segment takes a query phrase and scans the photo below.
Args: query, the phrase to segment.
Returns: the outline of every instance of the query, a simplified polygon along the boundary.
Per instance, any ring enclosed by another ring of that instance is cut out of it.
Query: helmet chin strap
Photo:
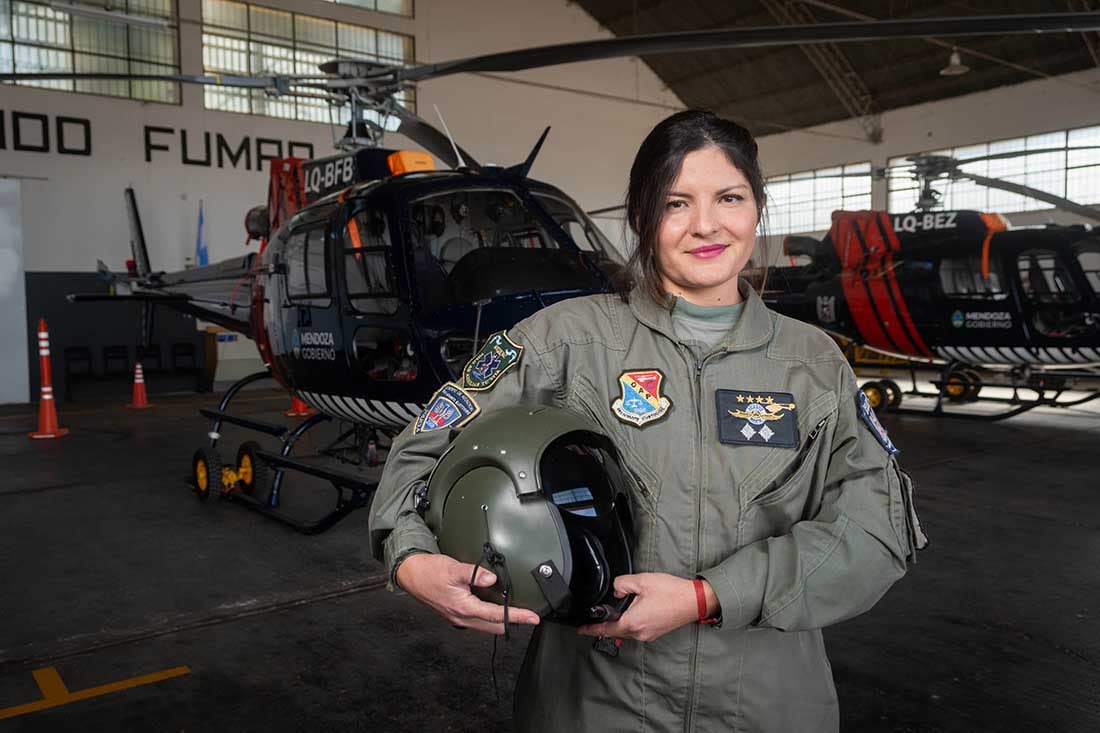
[[[503,610],[504,640],[509,641],[509,606],[512,587],[505,556],[493,546],[489,529],[487,505],[483,504],[482,508],[485,527],[485,540],[482,556],[474,564],[470,582],[471,592],[476,588],[474,584],[478,570],[483,566],[495,573],[498,581],[503,584]],[[495,696],[499,702],[500,697],[496,673],[497,638],[494,634],[492,652],[490,664],[491,674]]]

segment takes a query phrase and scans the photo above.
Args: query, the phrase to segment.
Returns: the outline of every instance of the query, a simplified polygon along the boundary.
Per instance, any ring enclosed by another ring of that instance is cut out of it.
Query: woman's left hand
[[[652,641],[681,626],[698,621],[698,606],[693,581],[663,573],[642,573],[616,577],[614,584],[615,597],[621,598],[631,593],[635,594],[635,598],[625,613],[616,621],[578,627],[578,634],[600,637],[628,638],[646,642]]]

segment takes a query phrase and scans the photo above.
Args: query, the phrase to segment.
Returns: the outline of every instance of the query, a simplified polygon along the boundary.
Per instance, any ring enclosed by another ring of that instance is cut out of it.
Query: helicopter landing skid
[[[221,485],[221,497],[233,500],[307,535],[319,534],[329,529],[354,510],[368,505],[378,483],[365,481],[357,475],[307,463],[290,456],[293,447],[308,430],[332,419],[320,412],[304,420],[291,430],[287,426],[235,415],[228,412],[229,403],[243,387],[250,383],[272,377],[268,371],[250,374],[232,385],[223,397],[217,410],[199,409],[200,414],[212,420],[208,447],[197,452],[193,464],[193,472],[188,483],[202,500],[211,494],[210,487]],[[312,522],[304,522],[279,509],[282,484],[286,471],[296,471],[329,481],[337,492],[336,506],[330,511]],[[264,452],[254,440],[242,444],[234,466],[225,466],[217,451],[222,424],[228,424],[279,438],[282,445],[278,453]],[[266,488],[269,469],[275,470],[265,497],[256,487]]]
[[[937,393],[918,391],[907,391],[906,395],[937,399],[936,405],[930,410],[911,408],[887,408],[888,414],[894,414],[945,417],[956,419],[989,422],[996,422],[1017,416],[1038,407],[1071,408],[1100,398],[1100,390],[1084,397],[1066,401],[1059,401],[1063,390],[1058,390],[1050,397],[1043,396],[1034,400],[1023,400],[1015,398],[983,396],[974,401],[987,402],[994,402],[1013,405],[1011,409],[993,414],[978,414],[953,411],[944,409],[943,404],[944,392]]]
[[[227,497],[239,502],[306,535],[320,534],[330,528],[354,510],[367,506],[377,486],[377,482],[366,482],[347,474],[313,465],[284,456],[260,451],[257,455],[269,465],[275,467],[279,478],[285,470],[293,470],[327,480],[336,488],[337,500],[335,508],[314,522],[302,522],[280,511],[267,500],[262,500],[238,491],[228,492]]]

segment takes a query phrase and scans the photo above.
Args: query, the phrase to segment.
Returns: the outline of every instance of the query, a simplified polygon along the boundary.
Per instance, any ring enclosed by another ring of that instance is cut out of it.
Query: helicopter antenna
[[[520,179],[525,179],[529,173],[538,154],[551,128],[547,126],[524,162],[521,164],[508,168],[506,172],[517,175]]]
[[[438,106],[433,104],[433,106],[446,134],[455,154],[460,169],[467,166],[454,139],[448,127]]]

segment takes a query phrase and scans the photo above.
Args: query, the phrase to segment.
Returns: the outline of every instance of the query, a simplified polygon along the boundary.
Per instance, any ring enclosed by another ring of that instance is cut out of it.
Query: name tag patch
[[[759,445],[788,448],[796,448],[800,445],[797,420],[797,408],[793,395],[788,393],[762,392],[719,389],[716,394],[719,441],[728,444]]]
[[[471,391],[484,391],[489,389],[511,368],[518,364],[524,347],[511,341],[505,332],[501,331],[491,336],[482,348],[470,361],[463,370],[462,379],[462,386]]]
[[[886,430],[879,421],[866,395],[861,389],[856,392],[857,407],[860,417],[879,443],[892,455],[900,453],[889,437]]]
[[[480,413],[480,406],[458,385],[450,382],[443,385],[432,397],[416,421],[413,433],[418,433],[448,428],[455,428],[464,426]]]

